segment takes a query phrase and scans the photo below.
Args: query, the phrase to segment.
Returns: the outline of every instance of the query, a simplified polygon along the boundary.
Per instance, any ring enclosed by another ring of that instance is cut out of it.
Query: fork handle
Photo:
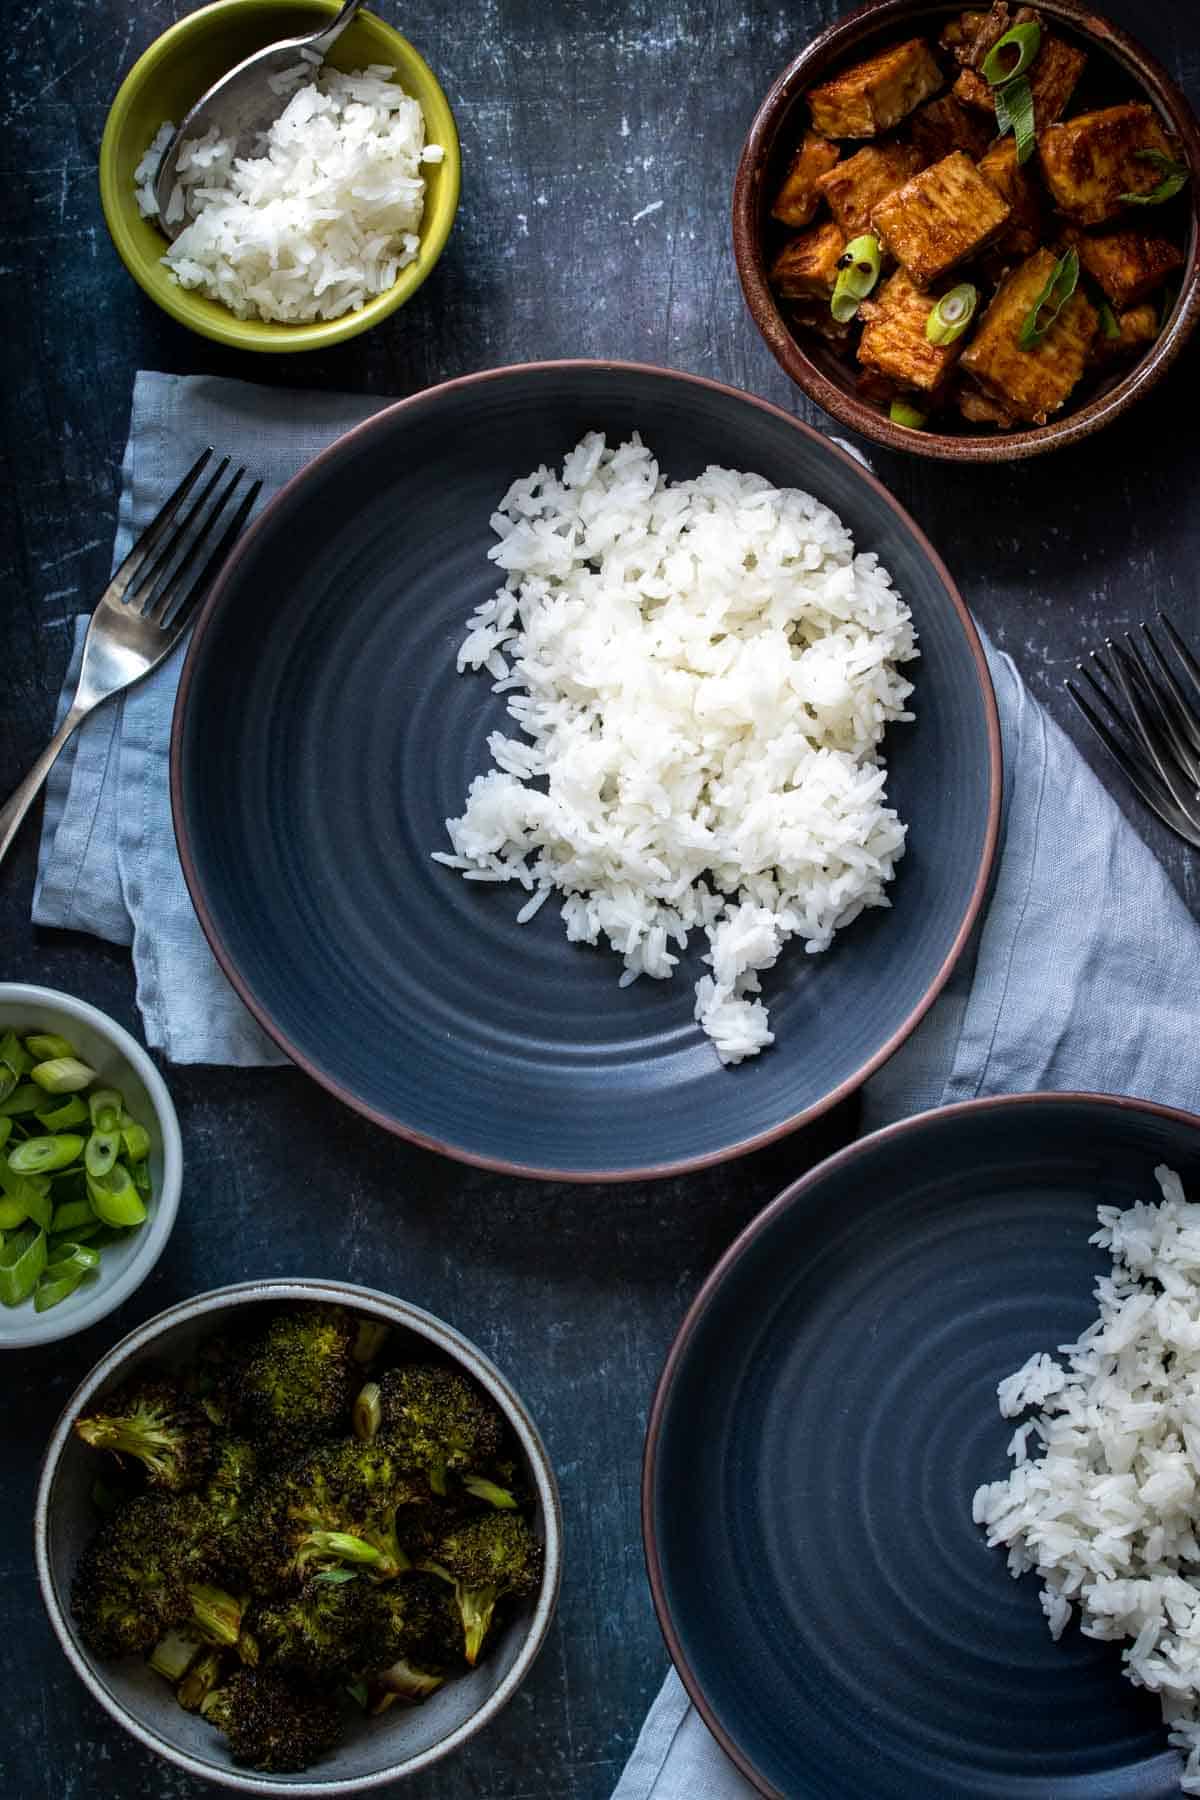
[[[0,809],[0,863],[4,860],[20,826],[64,746],[91,708],[74,703],[68,711],[58,729],[23,781]]]

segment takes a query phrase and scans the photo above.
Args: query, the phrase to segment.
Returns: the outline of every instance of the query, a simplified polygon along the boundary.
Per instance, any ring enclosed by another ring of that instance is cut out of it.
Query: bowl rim
[[[68,1399],[50,1437],[40,1466],[34,1510],[34,1550],[39,1589],[54,1632],[74,1671],[109,1715],[141,1744],[192,1775],[240,1792],[322,1797],[362,1792],[428,1769],[477,1734],[501,1711],[527,1676],[548,1635],[561,1584],[563,1524],[557,1482],[547,1450],[527,1408],[508,1379],[483,1351],[454,1327],[423,1308],[373,1287],[323,1278],[283,1277],[248,1280],[205,1291],[168,1307],[126,1335],[99,1359]],[[318,1300],[368,1312],[427,1340],[462,1366],[484,1387],[505,1414],[531,1470],[540,1503],[545,1534],[544,1577],[517,1656],[498,1686],[469,1718],[436,1743],[403,1762],[364,1776],[308,1781],[281,1781],[248,1769],[224,1768],[192,1755],[130,1715],[77,1644],[56,1588],[50,1553],[56,1484],[74,1416],[99,1389],[118,1375],[132,1354],[149,1346],[175,1326],[241,1306]]]
[[[126,1268],[106,1286],[102,1263],[100,1281],[75,1309],[68,1302],[43,1314],[30,1314],[30,1324],[0,1333],[0,1351],[36,1346],[68,1338],[96,1324],[129,1298],[155,1267],[172,1232],[177,1216],[182,1187],[183,1162],[182,1141],[177,1114],[165,1081],[146,1050],[120,1024],[94,1005],[61,991],[23,982],[0,982],[0,1003],[50,1011],[85,1024],[106,1040],[131,1067],[148,1093],[162,1141],[163,1175],[152,1211]]]
[[[1148,351],[1107,392],[1045,424],[1005,433],[914,431],[894,425],[886,416],[831,380],[792,334],[770,288],[761,249],[761,180],[781,122],[802,90],[846,53],[865,48],[874,36],[913,24],[919,18],[962,10],[955,0],[868,0],[817,34],[780,73],[757,109],[739,157],[732,193],[732,231],[735,260],[747,308],[774,358],[797,386],[836,420],[888,449],[950,462],[991,463],[1021,460],[1081,441],[1122,415],[1166,374],[1200,319],[1200,122],[1181,89],[1155,57],[1127,33],[1077,0],[1036,0],[1039,9],[1119,64],[1168,122],[1180,140],[1190,171],[1190,231],[1178,297],[1166,325]]]
[[[102,133],[97,174],[104,220],[121,262],[146,296],[178,323],[204,337],[240,350],[285,354],[330,347],[371,328],[407,302],[425,281],[441,256],[456,217],[461,189],[461,148],[453,112],[442,85],[424,57],[391,23],[364,7],[355,18],[378,28],[393,47],[399,74],[416,67],[428,81],[445,115],[436,133],[444,148],[441,181],[445,186],[428,232],[423,213],[418,257],[398,274],[395,284],[357,309],[332,320],[297,323],[238,319],[233,313],[195,316],[190,291],[149,277],[134,243],[130,218],[116,171],[118,149],[132,104],[166,56],[229,14],[313,13],[315,17],[336,15],[340,0],[208,0],[207,4],[183,15],[154,38],[126,73],[109,108]]]
[[[746,1253],[783,1213],[829,1176],[851,1167],[862,1154],[882,1146],[900,1146],[951,1119],[997,1112],[1011,1114],[1014,1127],[1019,1129],[1022,1115],[1032,1110],[1084,1104],[1109,1110],[1161,1118],[1184,1125],[1200,1136],[1200,1114],[1139,1097],[1082,1090],[1040,1090],[1028,1093],[983,1096],[911,1114],[854,1140],[792,1181],[747,1224],[713,1266],[689,1306],[668,1351],[650,1406],[643,1453],[640,1508],[645,1562],[654,1608],[669,1656],[691,1700],[708,1729],[737,1768],[765,1800],[788,1800],[761,1774],[718,1717],[686,1655],[668,1605],[661,1549],[654,1513],[658,1458],[665,1417],[674,1384],[692,1339],[722,1285]]]
[[[293,1063],[341,1101],[392,1134],[456,1161],[520,1177],[560,1182],[609,1184],[670,1177],[717,1165],[766,1146],[822,1116],[854,1092],[895,1053],[937,999],[967,943],[988,892],[999,837],[1003,781],[1001,734],[994,690],[978,631],[953,577],[918,523],[858,456],[780,406],[724,382],[670,368],[624,360],[571,358],[512,364],[448,380],[386,406],[340,436],[281,487],[245,533],[222,568],[195,622],[177,693],[170,743],[170,796],[176,844],[193,908],[219,965],[256,1020]],[[383,431],[415,409],[436,405],[448,394],[528,374],[582,373],[646,376],[701,389],[761,410],[821,447],[822,451],[845,465],[891,511],[945,589],[974,664],[983,706],[989,777],[989,800],[982,847],[972,891],[956,936],[924,995],[888,1040],[824,1098],[770,1128],[717,1150],[667,1163],[628,1169],[565,1170],[524,1164],[463,1149],[402,1124],[353,1095],[341,1081],[318,1068],[291,1040],[239,971],[210,911],[189,837],[183,797],[183,727],[201,647],[237,569],[312,472]]]

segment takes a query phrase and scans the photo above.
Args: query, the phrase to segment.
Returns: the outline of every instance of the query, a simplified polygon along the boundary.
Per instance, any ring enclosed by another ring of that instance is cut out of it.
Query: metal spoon
[[[154,184],[159,227],[171,241],[191,222],[188,215],[168,223],[167,210],[176,179],[178,155],[183,142],[203,135],[215,124],[221,137],[233,141],[235,154],[246,154],[253,148],[257,133],[265,131],[285,107],[289,96],[276,94],[268,84],[269,78],[295,66],[300,50],[308,50],[324,56],[351,22],[363,0],[346,0],[330,23],[311,35],[280,40],[250,55],[212,85],[186,115],[163,154]]]

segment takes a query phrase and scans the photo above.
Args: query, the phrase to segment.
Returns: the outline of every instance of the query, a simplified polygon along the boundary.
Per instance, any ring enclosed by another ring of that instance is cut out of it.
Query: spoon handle
[[[340,11],[327,27],[307,40],[308,46],[320,54],[325,55],[353,19],[361,6],[363,0],[345,0]]]

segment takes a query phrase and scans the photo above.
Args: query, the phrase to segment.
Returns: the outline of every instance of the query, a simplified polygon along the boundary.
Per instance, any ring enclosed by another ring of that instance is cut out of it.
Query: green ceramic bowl
[[[427,188],[418,255],[389,290],[336,320],[294,325],[239,319],[219,303],[178,286],[160,260],[166,243],[153,223],[140,217],[134,192],[133,171],[164,120],[179,121],[214,80],[257,49],[278,40],[316,30],[338,11],[338,0],[216,0],[173,25],[139,58],[121,85],[107,119],[100,150],[99,177],[104,216],[120,257],[143,290],[173,318],[204,336],[246,351],[289,352],[328,347],[370,328],[406,302],[429,274],[444,246],[456,212],[460,183],[460,149],[452,111],[430,68],[403,36],[374,15],[361,11],[339,39],[328,61],[342,71],[385,62],[397,68],[400,85],[422,105],[428,141],[444,146],[444,162],[424,166]]]

